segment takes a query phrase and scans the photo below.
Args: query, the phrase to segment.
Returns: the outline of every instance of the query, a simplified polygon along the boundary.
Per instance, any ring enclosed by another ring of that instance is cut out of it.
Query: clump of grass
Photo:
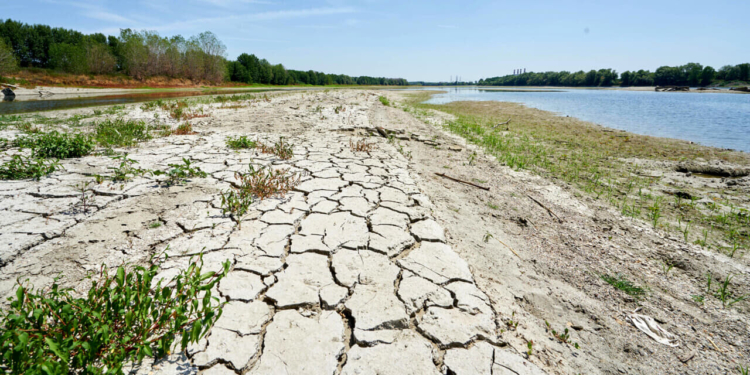
[[[0,180],[18,180],[31,178],[38,180],[53,173],[61,167],[57,160],[48,160],[31,157],[25,157],[18,155],[13,155],[11,159],[0,165]]]
[[[621,290],[627,294],[636,298],[642,298],[647,294],[645,289],[634,284],[621,275],[617,275],[615,278],[609,275],[603,274],[599,276],[603,279],[603,280],[617,289]]]
[[[112,159],[121,161],[118,167],[110,167],[109,169],[113,171],[113,175],[110,179],[114,182],[124,182],[132,180],[135,177],[144,175],[151,172],[150,170],[144,169],[139,168],[135,166],[138,162],[127,157],[127,154],[122,154],[124,155],[113,156]]]
[[[246,136],[238,136],[236,137],[228,137],[226,141],[227,148],[235,149],[252,149],[257,147],[257,143]]]
[[[176,135],[193,135],[198,133],[193,130],[193,129],[191,124],[187,122],[182,124],[181,124],[175,129],[171,131],[171,134]]]
[[[368,152],[372,151],[375,147],[375,143],[368,143],[365,139],[361,139],[354,143],[351,139],[349,143],[349,144],[352,151],[357,152]]]
[[[151,139],[146,123],[142,121],[126,120],[122,119],[108,120],[97,123],[95,127],[94,138],[101,146],[131,147],[140,142]]]
[[[164,257],[152,262],[148,267],[119,266],[115,271],[104,265],[84,297],[78,297],[72,288],[62,288],[57,277],[50,289],[32,289],[19,284],[14,298],[10,298],[10,308],[0,313],[0,366],[4,373],[21,374],[123,374],[123,363],[142,361],[146,356],[157,358],[169,354],[177,337],[181,337],[182,350],[204,337],[221,315],[224,304],[212,294],[212,290],[229,271],[230,261],[225,262],[220,272],[204,272],[202,255],[195,261],[190,259],[190,266],[168,281],[156,280]]]
[[[30,134],[40,133],[42,129],[40,129],[29,122],[24,122],[16,125],[16,128],[21,131]]]
[[[93,150],[95,146],[95,142],[90,135],[79,133],[75,134],[61,133],[55,131],[45,133],[41,133],[28,137],[20,137],[13,141],[14,145],[21,148],[30,148],[34,157],[45,158],[55,158],[60,159],[81,157],[90,154]]]
[[[729,289],[730,283],[734,276],[729,274],[724,281],[720,285],[715,295],[717,299],[721,301],[724,308],[729,307],[748,298],[748,295],[735,296]],[[710,291],[710,283],[708,287]]]
[[[378,100],[385,106],[390,106],[390,102],[389,102],[388,98],[387,98],[383,96],[379,96]]]
[[[287,142],[284,142],[284,138],[282,136],[279,141],[275,142],[271,147],[267,145],[259,142],[258,145],[262,153],[266,153],[275,155],[283,160],[287,160],[293,158],[293,145]]]
[[[221,193],[221,205],[223,214],[231,214],[241,227],[241,219],[247,212],[254,199],[261,200],[275,196],[283,196],[295,187],[300,181],[300,176],[297,174],[289,174],[287,169],[269,170],[264,167],[256,169],[250,164],[248,173],[235,173],[236,184],[233,184],[232,188]]]

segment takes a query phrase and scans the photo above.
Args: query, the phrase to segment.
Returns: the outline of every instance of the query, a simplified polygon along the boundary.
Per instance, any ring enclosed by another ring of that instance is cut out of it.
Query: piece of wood
[[[564,221],[558,216],[550,209],[544,205],[539,201],[531,196],[527,194],[527,198],[528,197],[533,201],[543,208],[552,216],[556,218],[561,223]]]
[[[502,125],[506,125],[510,123],[511,122],[511,118],[510,118],[505,122],[499,123],[492,127],[495,128],[496,128]]]
[[[495,239],[509,249],[520,259],[522,259],[518,253],[511,247],[500,240],[493,236],[491,237]]]
[[[443,173],[434,173],[437,175],[444,178],[452,180],[457,182],[462,183],[478,188],[488,191],[491,190],[489,189],[491,188],[482,186],[466,181],[462,180],[448,176]]]
[[[384,128],[380,127],[376,127],[377,132],[383,137],[385,138],[389,138],[388,137],[387,133]]]

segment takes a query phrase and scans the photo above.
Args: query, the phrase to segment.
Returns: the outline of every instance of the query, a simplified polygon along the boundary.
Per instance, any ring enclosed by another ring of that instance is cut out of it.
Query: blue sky
[[[570,70],[613,68],[619,72],[636,69],[655,69],[659,66],[696,62],[716,67],[750,61],[750,24],[741,20],[750,12],[750,1],[639,0],[619,1],[439,1],[342,0],[302,1],[263,0],[22,0],[0,0],[0,18],[115,35],[123,28],[155,30],[163,35],[181,34],[188,37],[207,30],[212,31],[227,45],[227,57],[233,59],[242,52],[253,53],[274,63],[282,63],[288,68],[358,75],[401,77],[411,80],[446,80],[455,75],[471,80],[512,73],[513,68],[525,68],[529,71]]]

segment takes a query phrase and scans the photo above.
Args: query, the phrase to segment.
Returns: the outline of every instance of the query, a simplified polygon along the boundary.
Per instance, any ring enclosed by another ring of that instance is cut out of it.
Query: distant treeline
[[[736,81],[750,81],[750,63],[723,66],[718,71],[709,66],[703,66],[697,63],[689,63],[684,65],[674,67],[664,66],[660,67],[654,72],[646,70],[626,71],[620,74],[611,69],[571,72],[563,71],[559,72],[527,73],[482,79],[476,83],[480,85],[505,86],[568,86],[572,87],[587,86],[665,86],[671,85],[678,86],[708,86],[712,84]]]
[[[8,56],[15,61],[4,63],[0,61],[0,75],[7,73],[14,64],[22,67],[51,69],[74,74],[106,74],[123,73],[136,79],[158,76],[189,79],[196,82],[219,83],[225,81],[282,85],[301,84],[323,85],[340,84],[381,85],[408,85],[405,79],[366,77],[354,77],[310,71],[286,70],[282,64],[273,65],[264,59],[259,59],[254,55],[242,54],[235,62],[225,59],[226,47],[212,32],[205,32],[187,39],[181,36],[162,37],[157,32],[122,29],[119,36],[106,36],[100,33],[86,34],[73,30],[42,25],[31,25],[8,19],[0,24],[0,60]]]

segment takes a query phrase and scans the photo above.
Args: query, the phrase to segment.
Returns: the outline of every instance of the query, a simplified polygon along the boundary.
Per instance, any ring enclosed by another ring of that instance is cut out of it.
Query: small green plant
[[[668,261],[663,261],[662,264],[662,269],[665,276],[668,276],[670,271],[674,268],[674,264]]]
[[[729,291],[729,287],[730,283],[734,276],[730,274],[726,278],[720,285],[715,295],[718,300],[722,301],[723,308],[730,307],[736,303],[740,302],[747,299],[748,295],[743,295],[738,297],[734,297],[733,292]]]
[[[621,275],[614,277],[604,274],[599,276],[607,283],[633,297],[638,298],[644,297],[646,293],[645,289],[634,284]]]
[[[91,184],[95,182],[92,181],[87,181],[83,182],[80,182],[72,186],[75,190],[79,192],[79,200],[78,204],[81,206],[84,213],[88,211],[88,206],[94,203],[95,199],[94,193],[90,187]]]
[[[137,176],[142,176],[146,174],[151,172],[150,170],[138,168],[134,166],[138,162],[127,157],[127,154],[112,156],[111,159],[120,161],[120,165],[117,167],[109,167],[108,169],[113,170],[113,175],[111,178],[113,182],[126,182],[131,180]]]
[[[528,357],[531,357],[533,350],[533,340],[529,340],[527,343],[527,353]]]
[[[579,349],[579,344],[575,343],[570,340],[570,336],[568,328],[564,328],[564,332],[557,332],[556,330],[552,329],[550,323],[545,320],[546,329],[551,332],[552,336],[562,343],[567,344],[571,344],[577,349]]]
[[[196,177],[203,178],[207,177],[207,173],[203,171],[198,167],[193,167],[191,162],[188,158],[183,158],[183,164],[168,164],[169,168],[166,172],[160,171],[153,171],[152,173],[156,176],[164,175],[168,177],[166,184],[170,186],[186,182],[187,179]]]
[[[56,131],[45,133],[41,133],[28,137],[21,137],[15,140],[14,144],[20,148],[30,148],[34,157],[45,158],[55,158],[60,159],[81,157],[89,154],[95,148],[95,142],[91,136],[79,133],[75,134],[60,133]]]
[[[387,98],[383,96],[379,96],[378,100],[385,106],[390,106],[390,102],[389,102],[388,98]]]
[[[162,222],[157,220],[152,222],[148,225],[149,230],[150,229],[153,229],[158,228],[162,226]]]
[[[227,148],[235,149],[252,149],[257,147],[257,143],[246,136],[238,136],[236,137],[228,137],[226,141]]]
[[[514,321],[513,319],[514,319],[515,312],[512,312],[512,317],[505,322],[509,330],[516,330],[519,323],[518,321]]]
[[[47,160],[30,157],[25,157],[18,155],[13,155],[11,159],[0,165],[0,180],[18,180],[31,178],[37,180],[53,173],[61,167],[57,160]]]
[[[95,127],[94,137],[99,144],[106,147],[131,147],[140,142],[151,139],[146,123],[142,121],[126,120],[122,119],[107,120],[97,123]]]
[[[661,212],[661,204],[664,197],[658,196],[660,197],[656,197],[651,206],[647,207],[649,211],[647,215],[649,219],[650,219],[652,223],[654,228],[656,228],[658,224],[658,220],[662,217]]]
[[[477,154],[476,152],[472,152],[469,156],[468,162],[471,167],[474,163],[477,156]]]
[[[170,281],[155,280],[164,258],[152,259],[150,266],[120,266],[113,272],[103,265],[98,275],[88,275],[92,279],[91,287],[83,298],[74,297],[72,288],[60,288],[57,277],[50,289],[33,289],[19,284],[14,298],[10,298],[10,309],[0,313],[0,366],[6,373],[21,374],[123,374],[123,363],[139,361],[146,357],[161,357],[170,353],[175,342],[180,336],[182,350],[201,339],[221,316],[223,305],[212,293],[212,289],[228,272],[230,264],[226,261],[221,272],[203,272],[202,255]]]
[[[499,208],[499,206],[498,205],[491,202],[489,202],[488,201],[487,206],[490,208],[494,210],[498,210]]]
[[[748,367],[744,367],[741,365],[740,364],[737,368],[737,369],[740,374],[741,375],[749,375],[750,371],[750,366]]]
[[[699,304],[702,305],[704,304],[705,299],[704,295],[692,295],[691,297],[693,300],[694,301]]]

